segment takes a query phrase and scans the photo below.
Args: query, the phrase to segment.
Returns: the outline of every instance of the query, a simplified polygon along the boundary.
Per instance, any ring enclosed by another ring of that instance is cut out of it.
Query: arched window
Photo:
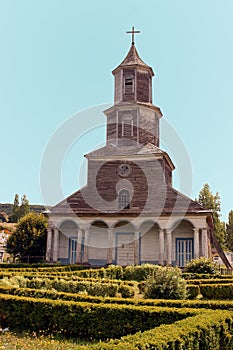
[[[130,196],[129,191],[128,191],[124,189],[119,192],[118,201],[118,208],[121,209],[129,209],[130,207]]]

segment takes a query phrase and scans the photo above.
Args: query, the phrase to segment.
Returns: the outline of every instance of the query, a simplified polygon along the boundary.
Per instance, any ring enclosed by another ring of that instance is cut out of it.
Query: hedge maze
[[[0,267],[0,324],[1,328],[8,327],[13,331],[43,332],[47,334],[62,334],[65,338],[79,339],[89,341],[88,345],[77,345],[76,349],[122,349],[126,349],[191,350],[228,350],[233,349],[233,278],[229,276],[211,275],[200,276],[191,274],[184,274],[189,292],[188,300],[144,299],[142,293],[144,286],[144,280],[149,271],[151,266],[122,268],[113,266],[107,268],[82,270],[80,266],[68,266],[8,268]]]

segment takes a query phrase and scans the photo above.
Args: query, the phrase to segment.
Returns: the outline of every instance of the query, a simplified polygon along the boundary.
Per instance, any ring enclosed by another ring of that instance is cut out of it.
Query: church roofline
[[[119,159],[119,157],[122,159],[129,160],[129,155],[131,159],[145,159],[145,157],[148,157],[153,156],[153,157],[157,156],[158,159],[164,157],[168,163],[171,169],[174,171],[175,167],[169,155],[164,151],[154,145],[150,144],[145,144],[147,145],[138,145],[138,148],[135,152],[135,146],[131,149],[133,149],[133,153],[129,153],[129,147],[127,147],[127,151],[128,152],[124,153],[124,149],[122,146],[121,148],[113,146],[105,146],[96,150],[91,152],[84,155],[87,159],[96,159],[94,160],[101,159],[108,160]],[[149,150],[148,146],[152,146]],[[118,152],[123,149],[123,152]],[[147,152],[142,150],[146,150],[147,147]],[[109,153],[105,152],[109,150]]]

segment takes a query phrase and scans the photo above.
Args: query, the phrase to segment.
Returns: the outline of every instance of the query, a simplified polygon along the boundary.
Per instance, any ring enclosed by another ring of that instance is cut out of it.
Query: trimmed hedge
[[[158,328],[152,329],[143,333],[140,332],[133,335],[124,337],[119,340],[112,340],[107,343],[103,343],[94,345],[80,347],[80,349],[87,350],[87,349],[100,350],[135,350],[137,349],[144,350],[208,350],[212,349],[217,350],[233,350],[233,340],[232,336],[233,330],[233,326],[232,313],[227,311],[205,311],[205,313],[176,322],[171,325],[162,325]]]
[[[230,284],[204,284],[200,285],[200,291],[203,297],[207,299],[223,300],[230,299],[228,300],[233,300],[233,285],[232,283]]]
[[[190,279],[192,280],[187,280],[188,285],[189,283],[193,285],[210,284],[233,284],[233,279],[192,279],[194,280]]]
[[[74,294],[70,293],[58,292],[54,290],[45,290],[22,288],[0,287],[0,293],[4,294],[8,294],[28,297],[41,298],[45,298],[55,300],[65,300],[86,302],[99,304],[99,303],[132,305],[139,306],[160,306],[164,307],[187,308],[200,308],[218,310],[216,309],[225,310],[233,310],[233,301],[201,300],[182,300],[144,299],[127,299],[117,298],[90,296],[83,294]]]
[[[81,339],[99,339],[103,340],[113,338],[117,338],[140,331],[144,331],[158,326],[162,324],[169,324],[194,315],[199,311],[192,309],[181,309],[154,307],[126,305],[106,304],[96,304],[67,301],[29,298],[0,294],[1,316],[5,318],[5,322],[12,330],[25,331],[37,331],[42,330],[54,333],[62,331],[64,336],[73,337],[78,337]]]
[[[82,270],[90,268],[86,266],[73,264],[69,265],[63,265],[55,264],[57,265],[45,264],[33,264],[21,263],[17,264],[9,263],[11,264],[5,263],[0,263],[0,270],[5,270],[5,269],[9,270],[20,271],[46,271],[55,271],[53,272],[60,271],[71,271]]]
[[[186,280],[195,279],[233,279],[233,275],[228,275],[212,274],[207,274],[189,273],[183,272],[182,274],[183,278],[188,279]]]
[[[99,280],[93,279],[87,280],[83,279],[76,281],[69,279],[67,280],[54,278],[50,279],[46,278],[35,278],[29,279],[19,275],[9,278],[1,280],[0,284],[8,286],[24,288],[41,289],[54,289],[58,291],[72,293],[80,293],[80,292],[95,296],[103,296],[115,297],[119,291],[123,298],[134,297],[137,287],[135,282],[129,282],[114,280],[116,281],[106,280]]]
[[[200,287],[197,285],[188,285],[186,286],[188,295],[188,299],[195,299],[200,293]]]

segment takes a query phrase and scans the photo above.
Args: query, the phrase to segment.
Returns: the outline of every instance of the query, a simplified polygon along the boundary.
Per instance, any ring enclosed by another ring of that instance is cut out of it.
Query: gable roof
[[[98,210],[98,199],[97,197],[95,209],[91,207],[84,198],[92,198],[93,202],[93,193],[91,189],[86,186],[81,189],[77,191],[55,206],[51,208],[51,214],[75,214],[78,216],[86,216],[95,214],[100,215],[108,216],[109,215],[138,215],[142,213],[146,215],[159,213],[160,215],[183,214],[196,214],[203,213],[208,211],[197,202],[182,194],[178,191],[172,187],[168,187],[164,190],[166,191],[165,196],[165,201],[162,198],[163,206],[161,211],[161,200],[157,197],[153,198],[146,207],[140,207],[140,203],[138,207],[122,210],[112,210],[109,205],[104,206]],[[161,187],[158,192],[161,193]]]

